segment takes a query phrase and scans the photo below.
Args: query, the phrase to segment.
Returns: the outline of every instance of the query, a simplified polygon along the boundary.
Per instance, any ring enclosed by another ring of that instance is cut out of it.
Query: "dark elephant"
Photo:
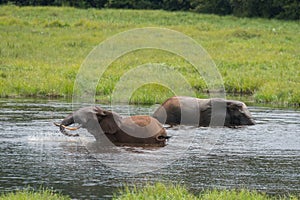
[[[248,109],[244,103],[239,101],[220,99],[216,98],[208,99],[202,99],[190,97],[180,96],[176,96],[168,99],[154,112],[153,117],[157,119],[161,123],[172,125],[182,125],[207,126],[219,126],[234,127],[244,125],[254,125],[255,123]]]
[[[94,136],[96,140],[102,142],[106,140],[118,146],[164,146],[168,137],[166,131],[160,123],[155,119],[149,116],[140,115],[128,117],[122,117],[118,114],[114,112],[105,110],[99,107],[96,106],[92,107],[88,107],[82,108],[76,111],[68,116],[59,124],[55,123],[55,125],[59,126],[62,133],[68,136],[78,136],[78,134],[73,135],[67,132],[66,129],[73,130],[80,128],[80,127],[75,128],[67,127],[72,124],[77,123],[81,125],[81,127],[85,128]]]

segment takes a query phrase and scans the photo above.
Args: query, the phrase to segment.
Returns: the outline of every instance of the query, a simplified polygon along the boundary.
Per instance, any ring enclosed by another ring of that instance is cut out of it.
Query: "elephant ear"
[[[242,110],[243,106],[243,103],[239,102],[234,102],[228,101],[227,104],[227,108],[231,111],[235,111]]]
[[[105,117],[106,115],[105,110],[102,109],[96,106],[95,106],[94,110],[98,118],[101,117]]]
[[[96,113],[96,114],[101,127],[105,134],[106,133],[111,134],[115,134],[119,129],[120,123],[119,116],[117,115],[113,115],[115,114],[110,111],[102,110]]]

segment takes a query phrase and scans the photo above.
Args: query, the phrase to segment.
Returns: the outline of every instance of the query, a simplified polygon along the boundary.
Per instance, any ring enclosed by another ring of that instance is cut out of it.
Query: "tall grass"
[[[280,197],[270,196],[264,193],[260,193],[255,191],[243,190],[207,190],[202,192],[198,195],[195,195],[188,191],[185,187],[177,185],[169,184],[157,183],[154,185],[148,185],[143,188],[139,188],[135,187],[131,189],[127,187],[118,194],[114,196],[113,200],[162,200],[160,199],[169,200],[289,200],[298,200],[297,196],[286,196]]]
[[[298,200],[299,198],[295,196],[270,196],[264,193],[260,193],[255,191],[243,190],[208,190],[204,191],[197,195],[190,192],[186,187],[178,185],[170,184],[164,184],[159,182],[152,185],[147,185],[143,187],[138,187],[136,186],[132,188],[126,187],[118,193],[113,195],[113,200],[220,200],[285,200]],[[51,190],[46,189],[42,189],[38,191],[34,191],[27,188],[26,190],[1,194],[0,195],[0,200],[18,200],[22,199],[31,200],[67,200],[71,199],[70,197],[63,195],[55,193]]]
[[[179,186],[171,185],[167,185],[160,183],[156,183],[156,184],[151,186],[151,185],[146,186],[143,188],[139,188],[135,187],[131,189],[127,187],[123,190],[121,190],[119,194],[114,196],[113,200],[137,200],[135,199],[144,200],[156,200],[160,199],[185,200],[197,200],[197,197],[190,193],[186,188]]]
[[[225,87],[228,93],[253,95],[255,101],[286,105],[300,106],[300,44],[300,27],[298,21],[281,21],[275,20],[238,18],[231,16],[222,17],[214,15],[197,14],[188,12],[173,12],[144,10],[78,9],[66,7],[30,7],[0,6],[0,97],[29,96],[56,96],[71,97],[73,92],[73,86],[79,67],[90,51],[102,41],[120,32],[141,27],[164,27],[179,31],[191,37],[204,47],[214,60],[223,78]],[[207,87],[205,81],[196,74],[192,66],[183,59],[175,55],[157,50],[141,50],[124,56],[112,63],[100,80],[97,89],[97,97],[101,100],[109,101],[114,87],[122,75],[134,67],[147,63],[164,63],[184,75],[198,96],[206,95]],[[167,92],[163,87],[157,90],[157,86],[149,86],[146,90],[142,87],[130,98],[133,103],[150,103],[163,101],[166,96],[173,95],[171,91]],[[153,94],[154,89],[159,92]]]
[[[55,193],[53,191],[46,189],[42,189],[38,191],[34,191],[29,189],[28,189],[21,191],[13,192],[2,194],[0,194],[0,199],[3,200],[70,200],[70,197]]]

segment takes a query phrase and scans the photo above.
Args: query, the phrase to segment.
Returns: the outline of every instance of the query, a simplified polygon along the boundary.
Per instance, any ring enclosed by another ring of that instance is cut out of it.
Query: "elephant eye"
[[[159,141],[165,141],[166,138],[162,135],[160,135],[155,138]]]

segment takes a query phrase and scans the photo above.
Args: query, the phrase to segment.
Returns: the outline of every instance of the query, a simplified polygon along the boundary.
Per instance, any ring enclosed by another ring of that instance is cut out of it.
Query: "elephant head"
[[[98,117],[97,112],[98,114],[102,110],[97,107],[84,107],[67,116],[60,124],[56,123],[53,123],[57,126],[59,126],[60,130],[64,135],[71,136],[80,136],[77,134],[71,134],[65,130],[76,130],[82,127],[82,128],[86,128],[88,131],[92,131],[93,132],[98,130],[96,129],[99,129]],[[76,123],[80,124],[80,126],[76,127],[68,127],[73,124]]]
[[[113,143],[117,145],[124,145],[143,146],[145,145],[164,146],[166,141],[169,137],[165,130],[159,122],[155,119],[149,116],[140,115],[122,118],[119,114],[114,112],[105,110],[99,107],[87,107],[78,110],[64,119],[61,124],[54,124],[59,126],[62,133],[68,136],[76,136],[78,135],[69,134],[65,129],[71,130],[80,128],[73,128],[67,127],[74,123],[79,123],[81,127],[85,128],[98,140],[102,140],[104,135]]]
[[[250,112],[244,102],[228,100],[226,101],[227,107],[227,111],[225,123],[225,126],[230,126],[249,125],[254,125],[256,124],[252,117]]]

